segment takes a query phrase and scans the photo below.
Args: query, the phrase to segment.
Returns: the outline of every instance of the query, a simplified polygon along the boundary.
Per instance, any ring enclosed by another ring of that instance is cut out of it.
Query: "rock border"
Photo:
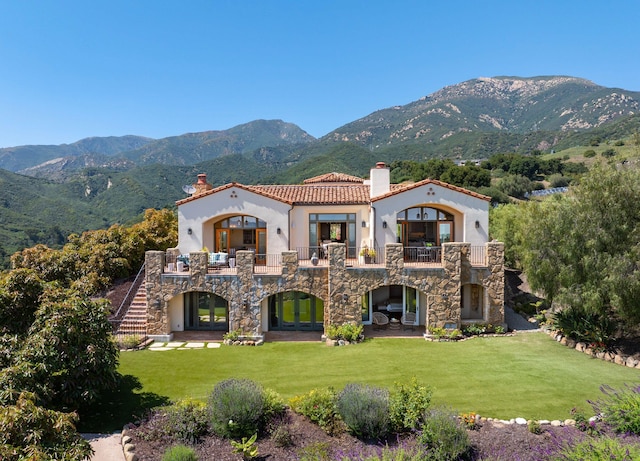
[[[558,342],[563,345],[601,360],[632,368],[640,369],[640,361],[631,356],[627,356],[612,352],[593,349],[587,344],[583,342],[578,342],[572,339],[568,338],[558,331],[547,329],[543,329],[545,332]]]
[[[130,424],[128,424],[123,427],[121,438],[121,443],[124,457],[126,461],[138,461],[138,457],[135,452],[135,445],[132,438],[130,434]]]

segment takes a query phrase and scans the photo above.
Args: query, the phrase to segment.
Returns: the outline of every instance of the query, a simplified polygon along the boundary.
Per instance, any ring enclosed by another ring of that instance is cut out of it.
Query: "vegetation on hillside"
[[[117,372],[118,350],[112,338],[108,302],[95,298],[99,292],[112,284],[116,278],[128,276],[139,268],[144,259],[144,251],[151,249],[165,249],[176,244],[177,224],[175,214],[169,210],[146,210],[144,221],[129,227],[115,225],[106,230],[87,231],[81,235],[71,235],[67,244],[58,251],[41,244],[14,254],[12,258],[13,269],[0,275],[0,427],[5,428],[0,435],[0,458],[10,460],[31,459],[87,459],[91,448],[75,431],[76,413],[86,411],[104,393],[116,388],[121,378]]]

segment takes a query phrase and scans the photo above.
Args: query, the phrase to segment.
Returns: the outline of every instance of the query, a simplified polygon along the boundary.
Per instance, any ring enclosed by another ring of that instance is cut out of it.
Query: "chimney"
[[[209,190],[213,189],[213,186],[211,184],[207,183],[207,179],[206,181],[207,175],[204,173],[202,173],[197,175],[198,181],[197,179],[197,183],[193,185],[195,189],[194,196],[199,195]]]
[[[370,170],[370,199],[386,193],[390,192],[390,171],[384,162],[377,162],[375,167]]]

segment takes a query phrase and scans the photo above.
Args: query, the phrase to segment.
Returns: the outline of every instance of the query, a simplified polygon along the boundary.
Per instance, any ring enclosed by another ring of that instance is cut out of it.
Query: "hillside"
[[[637,113],[640,109],[640,93],[602,87],[586,80],[572,77],[538,77],[534,78],[497,77],[475,79],[449,86],[409,104],[380,110],[337,129],[323,138],[335,141],[348,141],[374,149],[401,144],[437,144],[449,139],[471,133],[505,133],[522,135],[534,132],[553,132],[549,139],[538,147],[543,149],[553,147],[553,138],[577,130],[583,131],[601,126],[620,117]]]
[[[485,159],[496,153],[513,152],[527,154],[537,151],[544,153],[572,148],[570,152],[583,162],[581,153],[597,138],[604,151],[609,142],[632,138],[640,129],[639,93],[601,87],[585,80],[569,77],[549,77],[531,78],[498,77],[476,79],[450,86],[412,103],[381,110],[341,127],[320,139],[315,139],[295,125],[278,120],[258,120],[226,130],[193,133],[156,140],[134,136],[85,139],[69,145],[53,146],[25,146],[0,149],[0,167],[9,170],[20,166],[21,172],[33,178],[0,170],[0,268],[14,250],[42,242],[54,245],[62,244],[69,233],[135,221],[146,208],[173,207],[176,200],[184,198],[183,185],[192,183],[198,173],[205,172],[214,186],[234,181],[248,184],[269,183],[299,183],[308,177],[334,171],[366,177],[370,167],[378,161],[412,160],[422,162],[431,159]]]
[[[4,148],[0,148],[0,168],[15,172],[29,168],[49,161],[92,154],[100,154],[107,157],[113,157],[128,151],[139,148],[153,141],[152,139],[138,136],[123,136],[121,137],[93,137],[84,139],[71,144],[53,145],[32,145]]]

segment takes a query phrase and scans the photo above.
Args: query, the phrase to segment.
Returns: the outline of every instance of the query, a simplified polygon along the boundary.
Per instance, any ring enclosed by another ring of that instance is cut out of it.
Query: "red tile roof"
[[[178,206],[225,190],[234,187],[242,189],[292,205],[366,205],[373,201],[377,201],[427,184],[432,184],[489,201],[489,197],[433,179],[426,179],[416,183],[408,184],[391,184],[389,193],[370,199],[370,186],[364,184],[362,178],[334,173],[311,178],[301,185],[244,185],[237,183],[230,183],[175,202]],[[323,177],[328,180],[321,180]]]

